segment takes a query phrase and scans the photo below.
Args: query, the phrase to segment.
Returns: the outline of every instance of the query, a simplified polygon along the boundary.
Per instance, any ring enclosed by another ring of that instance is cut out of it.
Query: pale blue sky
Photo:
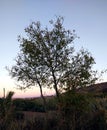
[[[71,29],[71,30],[75,29],[77,34],[80,38],[81,39],[76,40],[75,45],[77,49],[81,47],[82,46],[90,51],[95,59],[96,63],[95,68],[99,70],[107,68],[107,64],[106,60],[107,54],[107,0],[0,0],[0,62],[0,90],[4,87],[8,87],[6,88],[10,89],[9,84],[6,79],[10,77],[8,77],[8,73],[5,69],[5,66],[10,66],[14,64],[14,59],[19,51],[19,44],[17,41],[17,37],[19,34],[24,35],[24,28],[28,26],[32,21],[41,21],[41,22],[44,26],[48,25],[48,21],[55,18],[55,15],[60,15],[64,17],[65,19],[64,25],[67,29]],[[12,80],[8,82],[12,82],[10,83],[13,84]]]

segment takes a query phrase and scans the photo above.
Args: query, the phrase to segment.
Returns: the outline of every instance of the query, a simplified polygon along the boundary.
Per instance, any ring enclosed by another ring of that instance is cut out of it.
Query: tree
[[[16,65],[12,66],[10,70],[10,75],[18,81],[19,81],[23,84],[23,88],[22,86],[18,87],[22,89],[26,88],[30,88],[30,86],[34,86],[38,85],[40,89],[41,95],[44,101],[44,103],[46,102],[44,97],[43,95],[42,88],[46,86],[47,87],[54,88],[57,96],[58,100],[60,99],[60,91],[59,93],[60,87],[62,90],[65,86],[68,88],[74,88],[70,86],[77,86],[81,84],[81,86],[83,86],[94,80],[90,78],[92,73],[91,68],[94,63],[95,63],[93,58],[88,51],[80,51],[76,56],[74,52],[75,52],[73,43],[75,38],[77,37],[74,30],[73,31],[67,30],[63,27],[63,23],[64,21],[63,17],[58,17],[57,16],[56,21],[51,20],[49,23],[53,26],[49,29],[47,27],[43,29],[42,28],[40,22],[34,22],[24,30],[27,35],[27,37],[23,37],[19,36],[20,48],[20,52],[17,57],[16,60]],[[68,87],[68,81],[71,80],[70,84]],[[77,82],[78,80],[78,84],[73,85]]]
[[[63,19],[62,17],[58,17],[56,21],[54,23],[51,19],[50,24],[54,27],[50,30],[47,29],[49,28],[41,29],[41,25],[40,22],[33,22],[30,26],[25,29],[25,31],[27,34],[27,38],[23,38],[20,36],[19,35],[20,49],[21,47],[20,52],[16,59],[16,65],[13,66],[10,70],[10,75],[18,81],[22,81],[20,82],[24,85],[19,87],[22,89],[24,88],[28,88],[32,85],[38,85],[40,88],[41,95],[43,99],[42,87],[47,85],[54,88],[56,92],[57,97],[59,98],[59,96],[58,85],[63,74],[66,70],[67,64],[69,60],[68,55],[73,52],[73,47],[69,47],[69,44],[71,44],[75,37],[75,35],[69,30],[66,31],[62,24],[63,24]]]
[[[77,88],[86,87],[95,83],[95,81],[99,78],[97,74],[97,71],[93,70],[92,68],[95,63],[95,61],[91,54],[86,50],[85,50],[82,48],[75,56],[71,57],[70,63],[69,63],[66,71],[64,75],[63,76],[62,80],[62,84],[61,84],[66,91],[70,91],[71,90],[75,91]]]

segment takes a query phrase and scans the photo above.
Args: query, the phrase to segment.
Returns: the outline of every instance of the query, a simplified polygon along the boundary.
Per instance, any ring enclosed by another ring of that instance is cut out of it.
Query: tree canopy
[[[74,30],[68,30],[64,28],[63,24],[64,20],[63,17],[58,17],[57,16],[55,21],[53,20],[49,21],[51,28],[46,27],[44,28],[43,29],[40,22],[33,22],[25,29],[26,37],[23,37],[19,36],[18,40],[20,43],[20,51],[16,59],[16,65],[13,65],[11,69],[10,70],[10,75],[18,81],[22,82],[22,86],[19,87],[22,88],[28,88],[31,86],[37,86],[37,84],[40,88],[41,96],[43,97],[42,87],[54,88],[57,97],[59,98],[60,90],[70,90],[74,88],[86,86],[95,82],[97,78],[96,77],[96,71],[93,71],[92,68],[93,64],[95,64],[94,58],[91,55],[87,50],[82,49],[78,52],[76,53],[74,46],[74,41],[77,37]]]

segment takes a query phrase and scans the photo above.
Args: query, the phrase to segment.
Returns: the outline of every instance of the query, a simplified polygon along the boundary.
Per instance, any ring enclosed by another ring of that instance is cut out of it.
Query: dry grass
[[[45,118],[46,114],[47,113],[37,112],[25,111],[21,112],[24,113],[24,118],[27,120],[34,120],[36,118]]]

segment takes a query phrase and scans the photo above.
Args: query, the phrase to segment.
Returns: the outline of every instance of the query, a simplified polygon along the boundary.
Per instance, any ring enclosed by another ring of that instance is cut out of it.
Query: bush
[[[45,111],[43,106],[42,103],[39,103],[33,100],[27,99],[15,99],[13,102],[13,103],[15,107],[16,111],[31,111],[40,112],[44,112]]]
[[[68,130],[87,130],[85,129],[90,130],[96,130],[94,129],[101,130],[106,130],[105,128],[106,124],[105,120],[104,111],[103,112],[97,109],[97,111],[92,107],[94,104],[94,102],[96,106],[97,105],[93,98],[92,96],[91,98],[91,96],[87,94],[76,93],[70,92],[68,92],[66,93],[62,96],[62,99],[59,105],[60,105],[60,107],[61,117],[59,117],[63,120],[62,121],[60,119],[61,123],[63,121],[63,127],[65,127],[65,130],[67,129]]]

